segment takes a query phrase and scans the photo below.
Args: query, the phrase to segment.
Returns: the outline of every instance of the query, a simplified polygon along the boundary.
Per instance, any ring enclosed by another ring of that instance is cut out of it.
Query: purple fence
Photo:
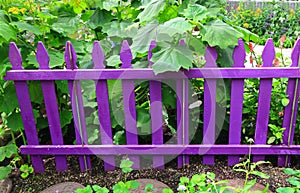
[[[92,56],[94,64],[94,69],[79,69],[76,65],[77,57],[71,42],[66,43],[65,54],[66,70],[49,69],[49,56],[43,44],[39,42],[36,57],[40,66],[39,70],[24,70],[22,66],[22,58],[18,49],[14,43],[10,44],[9,58],[12,65],[12,70],[8,71],[5,80],[14,80],[28,144],[21,147],[21,153],[31,155],[33,165],[36,172],[44,172],[43,155],[54,155],[55,157],[57,171],[63,171],[68,169],[66,155],[78,155],[81,171],[92,168],[89,155],[103,155],[105,171],[115,169],[115,155],[124,154],[134,161],[134,168],[140,168],[140,155],[152,155],[153,168],[164,169],[165,155],[178,155],[178,167],[189,163],[189,155],[203,155],[203,164],[214,164],[214,155],[228,155],[228,165],[233,165],[239,162],[239,157],[249,153],[250,144],[241,144],[244,85],[244,80],[248,78],[255,78],[260,79],[255,135],[255,144],[251,145],[251,152],[254,156],[254,161],[263,160],[265,155],[278,155],[278,165],[283,166],[290,162],[290,155],[300,155],[300,145],[293,145],[294,135],[300,90],[298,81],[300,77],[299,59],[300,49],[300,40],[297,41],[291,56],[292,62],[291,67],[272,67],[275,54],[273,42],[270,38],[266,44],[262,57],[263,61],[263,68],[245,68],[244,64],[245,56],[244,42],[240,40],[233,54],[234,64],[232,68],[218,68],[216,64],[217,53],[215,48],[207,47],[205,57],[207,65],[203,68],[195,68],[188,70],[182,70],[176,73],[171,72],[155,75],[152,69],[133,69],[132,64],[132,54],[127,41],[123,41],[120,57],[122,64],[121,69],[106,69],[104,63],[104,55],[99,42],[95,41]],[[272,91],[272,78],[289,78],[287,92],[290,103],[285,107],[282,127],[287,128],[284,132],[283,143],[279,145],[266,145],[268,130],[269,114]],[[202,144],[190,144],[190,135],[191,129],[189,123],[189,99],[191,95],[188,84],[189,79],[204,79],[203,132]],[[111,113],[107,80],[118,79],[122,81],[122,93],[124,104],[124,116],[126,135],[126,145],[115,145],[113,141],[111,121],[108,117]],[[135,91],[135,80],[149,80],[149,93],[152,136],[152,145],[139,144],[138,137]],[[162,81],[168,79],[175,80],[175,86],[177,110],[177,144],[164,144],[163,131]],[[95,84],[95,92],[98,104],[99,132],[102,145],[88,145],[87,131],[81,85],[81,80],[93,80]],[[40,145],[37,132],[27,84],[28,80],[41,82],[51,138],[53,145]],[[76,139],[76,145],[64,145],[55,88],[55,80],[63,80],[68,81],[68,85],[73,116]],[[216,120],[218,115],[216,110],[217,96],[217,80],[232,79],[231,84],[230,116],[229,121],[228,144],[216,144]],[[149,67],[153,66],[150,60],[152,56],[151,50],[157,45],[152,42],[148,53]]]

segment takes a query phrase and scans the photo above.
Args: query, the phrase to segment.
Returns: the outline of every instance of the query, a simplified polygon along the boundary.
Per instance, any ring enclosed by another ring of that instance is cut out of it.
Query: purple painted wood
[[[215,68],[195,68],[188,70],[184,70],[177,72],[168,72],[156,75],[154,73],[152,69],[86,69],[64,70],[14,70],[8,71],[3,80],[96,80],[119,79],[128,80],[132,79],[136,80],[141,79],[155,80],[168,79],[200,78],[219,79],[229,79],[262,78],[300,78],[300,69],[297,67],[266,67],[264,68],[218,68],[218,74]]]
[[[35,126],[34,116],[31,103],[30,96],[28,89],[28,86],[26,81],[15,81],[14,83],[19,104],[21,112],[21,115],[24,127],[25,134],[27,139],[27,143],[30,145],[39,145],[38,134],[36,130],[36,124]],[[10,43],[9,55],[9,59],[12,65],[12,69],[15,70],[21,70],[23,69],[22,64],[22,58],[20,53],[15,43]],[[31,161],[36,173],[43,173],[44,171],[44,167],[42,157],[39,155],[34,155],[36,156],[31,156]]]
[[[98,105],[98,113],[100,126],[100,130],[101,140],[102,144],[113,144],[112,127],[111,125],[110,114],[109,100],[107,82],[106,80],[100,80],[95,82],[96,86],[96,94]],[[94,44],[92,56],[94,64],[94,69],[101,69],[105,68],[104,61],[105,57],[102,49],[98,41],[95,41]],[[115,163],[114,156],[106,156],[103,158],[104,162],[104,168],[106,171],[115,169]]]
[[[75,81],[70,80],[69,82],[68,80],[68,86],[70,95],[72,110],[73,115],[74,119],[74,125],[75,129],[76,141],[77,144],[81,144],[83,146],[88,144],[88,142],[86,130],[86,126],[82,96],[80,82],[75,80]],[[67,69],[69,69],[73,70],[78,68],[76,64],[77,60],[77,57],[74,49],[71,43],[72,42],[66,42],[65,55],[65,60]],[[87,156],[80,156],[79,159],[80,167],[81,171],[84,171],[91,168],[90,158]]]
[[[289,79],[286,93],[290,101],[288,105],[285,107],[282,128],[286,128],[286,129],[283,134],[283,144],[288,145],[292,145],[292,144],[294,137],[294,133],[296,121],[297,113],[299,98],[300,87],[299,85],[299,81],[300,80],[292,78],[294,79]],[[295,45],[291,55],[292,62],[291,67],[297,67],[299,66],[300,44],[300,40],[298,40]],[[278,159],[278,165],[287,167],[290,162],[290,157],[284,156],[279,156]]]
[[[205,79],[204,86],[204,106],[203,127],[203,144],[209,144],[213,145],[215,143],[216,111],[216,79]],[[216,62],[217,58],[217,54],[216,49],[208,46],[206,50],[205,56],[206,62],[206,68],[217,68]],[[207,164],[212,165],[214,164],[214,156],[209,155],[207,156],[203,156],[203,164]]]
[[[252,154],[257,155],[281,155],[279,154],[299,155],[300,145],[293,145],[289,146],[283,145],[240,145],[230,145],[226,144],[224,145],[159,145],[100,145],[88,145],[84,146],[78,145],[66,145],[62,146],[52,145],[35,146],[31,145],[27,146],[21,146],[21,154],[28,154],[37,155],[41,154],[50,155],[114,155],[121,154],[138,155],[142,154],[149,155],[159,155],[163,154],[168,155],[184,154],[191,155],[230,155],[249,154],[249,148],[251,147]]]
[[[44,98],[46,110],[48,121],[50,132],[52,143],[54,145],[62,145],[64,144],[60,122],[60,120],[57,101],[54,81],[50,80],[46,81],[41,81],[42,90]],[[37,61],[40,65],[40,69],[50,69],[49,64],[49,56],[42,42],[39,42],[38,45],[36,57]],[[56,168],[58,172],[64,171],[68,169],[66,157],[64,156],[56,156],[55,158]]]
[[[180,144],[189,144],[189,126],[188,122],[189,120],[188,112],[189,114],[188,108],[189,104],[188,97],[188,79],[186,78],[184,79],[180,79],[176,81],[176,85],[177,105],[177,143]],[[182,167],[185,164],[189,164],[189,157],[184,155],[179,155],[178,158],[178,168]],[[184,40],[180,40],[180,45],[182,46],[186,46],[186,44]]]
[[[260,82],[259,94],[258,99],[258,106],[256,122],[255,138],[254,140],[255,144],[266,144],[268,129],[269,113],[270,109],[270,105],[272,90],[272,79],[261,79]],[[274,45],[272,39],[268,39],[264,49],[262,55],[263,64],[262,67],[271,67],[273,66],[273,62],[275,55],[275,50]],[[254,162],[261,161],[259,160],[264,160],[264,156],[254,156],[253,159]]]
[[[135,100],[134,85],[134,81],[132,80],[123,80],[122,83],[122,87],[124,106],[124,114],[125,122],[126,134],[126,138],[127,144],[134,145],[138,145],[138,133],[136,119],[136,109]],[[132,68],[132,63],[131,65],[132,58],[132,54],[129,46],[127,41],[125,39],[122,44],[120,55],[120,59],[122,63],[121,68]],[[134,162],[133,168],[138,169],[139,169],[140,164],[139,160],[139,156],[129,156],[130,160]]]
[[[231,85],[231,91],[230,112],[229,133],[229,144],[240,144],[241,140],[242,122],[242,111],[243,105],[244,83],[244,79],[233,79]],[[243,41],[240,39],[238,43],[238,46],[234,48],[233,59],[234,61],[233,68],[241,67],[241,68],[245,67],[244,64],[245,59],[246,55]],[[239,163],[239,156],[229,156],[228,159],[228,165],[231,166],[235,165],[235,164]]]
[[[150,107],[151,120],[152,132],[152,144],[159,145],[159,144],[163,144],[163,131],[162,127],[163,125],[162,104],[161,82],[159,80],[157,81],[149,81]],[[160,169],[164,169],[164,157],[165,156],[162,155],[158,156],[154,156],[153,159],[153,168]],[[153,63],[150,61],[152,56],[152,49],[156,47],[156,42],[152,41],[149,48],[148,55],[149,67],[152,67]]]

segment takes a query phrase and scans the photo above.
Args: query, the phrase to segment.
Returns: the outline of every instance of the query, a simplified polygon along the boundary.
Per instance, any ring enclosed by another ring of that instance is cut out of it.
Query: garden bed
[[[80,183],[84,185],[92,185],[96,184],[102,187],[104,186],[110,189],[115,184],[119,181],[124,180],[124,175],[119,168],[112,171],[104,172],[103,167],[103,163],[100,158],[94,157],[92,158],[93,168],[91,171],[84,172],[80,172],[78,163],[76,157],[68,156],[69,170],[66,172],[59,173],[55,171],[54,159],[49,158],[46,166],[46,170],[44,174],[39,174],[31,175],[27,178],[23,179],[18,176],[12,177],[13,185],[12,193],[19,193],[38,192],[43,190],[50,186],[58,183],[71,181]],[[128,179],[135,179],[146,178],[155,179],[166,184],[176,192],[180,177],[192,177],[192,175],[210,172],[215,173],[217,180],[228,179],[245,179],[245,175],[242,173],[233,171],[232,167],[227,166],[223,156],[216,159],[216,163],[214,166],[198,164],[201,159],[198,155],[191,158],[191,164],[187,165],[180,169],[176,169],[176,161],[174,160],[168,164],[164,170],[147,169],[141,170],[133,170],[128,177]],[[276,188],[280,187],[289,186],[289,182],[286,182],[287,175],[283,172],[283,168],[272,166],[272,164],[267,164],[258,168],[258,170],[270,176],[270,178],[266,180],[266,179],[257,178],[257,182],[264,185],[269,183],[271,192],[275,192]],[[299,158],[295,157],[292,163],[292,167],[295,168],[300,169],[300,163]],[[250,179],[254,179],[252,175]]]

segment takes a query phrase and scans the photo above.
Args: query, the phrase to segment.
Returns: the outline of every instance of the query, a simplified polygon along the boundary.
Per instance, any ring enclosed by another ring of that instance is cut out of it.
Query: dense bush
[[[290,10],[287,4],[279,1],[275,1],[271,2],[265,2],[262,10],[261,8],[251,7],[246,7],[242,1],[237,8],[228,13],[229,18],[231,19],[233,23],[239,26],[244,27],[256,34],[260,37],[259,43],[264,45],[268,38],[272,38],[277,48],[280,44],[280,39],[282,35],[286,35],[287,39],[284,44],[284,47],[293,47],[295,40],[297,40],[300,34],[300,6],[295,10],[291,8]]]

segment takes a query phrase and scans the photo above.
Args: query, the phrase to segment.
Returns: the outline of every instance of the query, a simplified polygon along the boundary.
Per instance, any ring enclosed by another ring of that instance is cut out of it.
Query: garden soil
[[[53,158],[46,158],[45,160],[46,164],[45,173],[31,175],[27,178],[23,179],[19,176],[11,176],[13,184],[12,193],[25,193],[32,192],[37,193],[55,184],[63,182],[76,182],[85,185],[92,185],[96,184],[111,189],[113,185],[120,181],[124,180],[124,175],[119,168],[112,171],[104,172],[102,160],[96,156],[91,158],[93,167],[92,170],[85,172],[80,172],[78,163],[78,159],[74,156],[69,156],[68,159],[69,167],[68,171],[59,173],[55,171],[55,164]],[[203,173],[212,172],[216,174],[217,180],[232,179],[245,179],[245,175],[242,173],[233,171],[232,167],[227,167],[225,157],[218,157],[215,162],[214,166],[200,164],[201,156],[192,156],[190,159],[190,165],[186,165],[178,170],[176,166],[177,160],[174,160],[167,164],[164,170],[149,169],[139,170],[135,170],[130,173],[127,178],[128,180],[141,179],[141,178],[154,179],[162,182],[169,186],[176,192],[180,177],[184,176],[189,177],[195,174],[199,174]],[[257,178],[257,182],[263,185],[269,184],[271,191],[275,192],[276,188],[280,187],[289,186],[289,185],[286,181],[287,175],[283,173],[283,168],[274,166],[271,164],[263,164],[256,169],[269,175],[270,179],[265,179]],[[293,157],[291,168],[300,169],[300,161],[299,157]],[[252,175],[249,179],[253,179]]]

